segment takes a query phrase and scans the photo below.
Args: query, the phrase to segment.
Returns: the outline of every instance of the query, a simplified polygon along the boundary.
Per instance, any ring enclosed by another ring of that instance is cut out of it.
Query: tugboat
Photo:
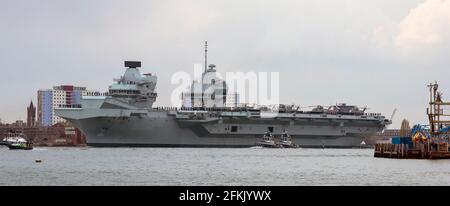
[[[272,132],[267,131],[263,136],[262,141],[257,142],[256,145],[257,146],[271,148],[279,148],[279,147],[275,142],[272,134],[270,133]]]
[[[8,146],[10,150],[16,150],[20,149],[25,150],[32,150],[33,148],[33,143],[29,141],[27,141],[24,134],[22,133],[8,133],[6,137],[3,140],[1,144],[4,145]]]
[[[278,146],[282,148],[298,148],[299,146],[293,143],[291,139],[291,137],[286,130],[284,130],[282,136],[281,134],[281,138],[280,142],[277,143]]]

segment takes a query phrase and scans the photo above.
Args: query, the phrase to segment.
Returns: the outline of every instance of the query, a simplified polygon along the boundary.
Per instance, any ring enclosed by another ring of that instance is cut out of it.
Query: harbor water
[[[450,160],[406,160],[373,158],[373,149],[259,149],[255,148],[235,149],[195,148],[70,148],[38,147],[30,151],[12,151],[5,147],[0,147],[0,185],[167,185],[194,186],[201,185],[261,185],[268,186],[289,185],[298,186],[321,185],[450,185]]]

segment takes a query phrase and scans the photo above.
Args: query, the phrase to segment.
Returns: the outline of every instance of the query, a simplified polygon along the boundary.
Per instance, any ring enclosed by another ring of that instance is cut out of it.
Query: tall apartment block
[[[42,126],[50,126],[65,120],[53,114],[56,107],[73,107],[81,104],[81,98],[84,96],[100,96],[105,94],[94,91],[90,91],[86,90],[86,87],[78,87],[71,85],[62,85],[58,86],[55,86],[51,89],[46,89],[38,90],[38,101],[37,110],[38,124]]]

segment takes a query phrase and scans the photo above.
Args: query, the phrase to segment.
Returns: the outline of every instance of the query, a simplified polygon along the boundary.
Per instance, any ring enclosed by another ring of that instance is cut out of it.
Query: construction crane
[[[450,104],[450,102],[444,102],[442,99],[442,93],[438,91],[439,86],[436,81],[434,84],[432,83],[428,85],[430,94],[429,108],[427,108],[427,113],[429,120],[430,128],[430,132],[433,136],[437,136],[441,133],[444,132],[448,132],[448,125],[450,125],[450,120],[446,119],[450,116],[450,114],[448,114],[444,113]]]
[[[397,109],[398,108],[395,108],[392,113],[390,117],[391,122],[392,121],[396,113]]]

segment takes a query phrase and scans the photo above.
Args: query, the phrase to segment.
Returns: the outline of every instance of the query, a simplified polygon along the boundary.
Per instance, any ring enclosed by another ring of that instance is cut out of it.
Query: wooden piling
[[[409,145],[405,144],[388,144],[382,143],[384,144],[376,144],[374,150],[374,157],[381,158],[385,158],[408,159],[450,159],[450,154],[449,150],[448,143],[442,144],[433,144],[427,143],[423,144],[415,143],[413,147],[409,149]]]

